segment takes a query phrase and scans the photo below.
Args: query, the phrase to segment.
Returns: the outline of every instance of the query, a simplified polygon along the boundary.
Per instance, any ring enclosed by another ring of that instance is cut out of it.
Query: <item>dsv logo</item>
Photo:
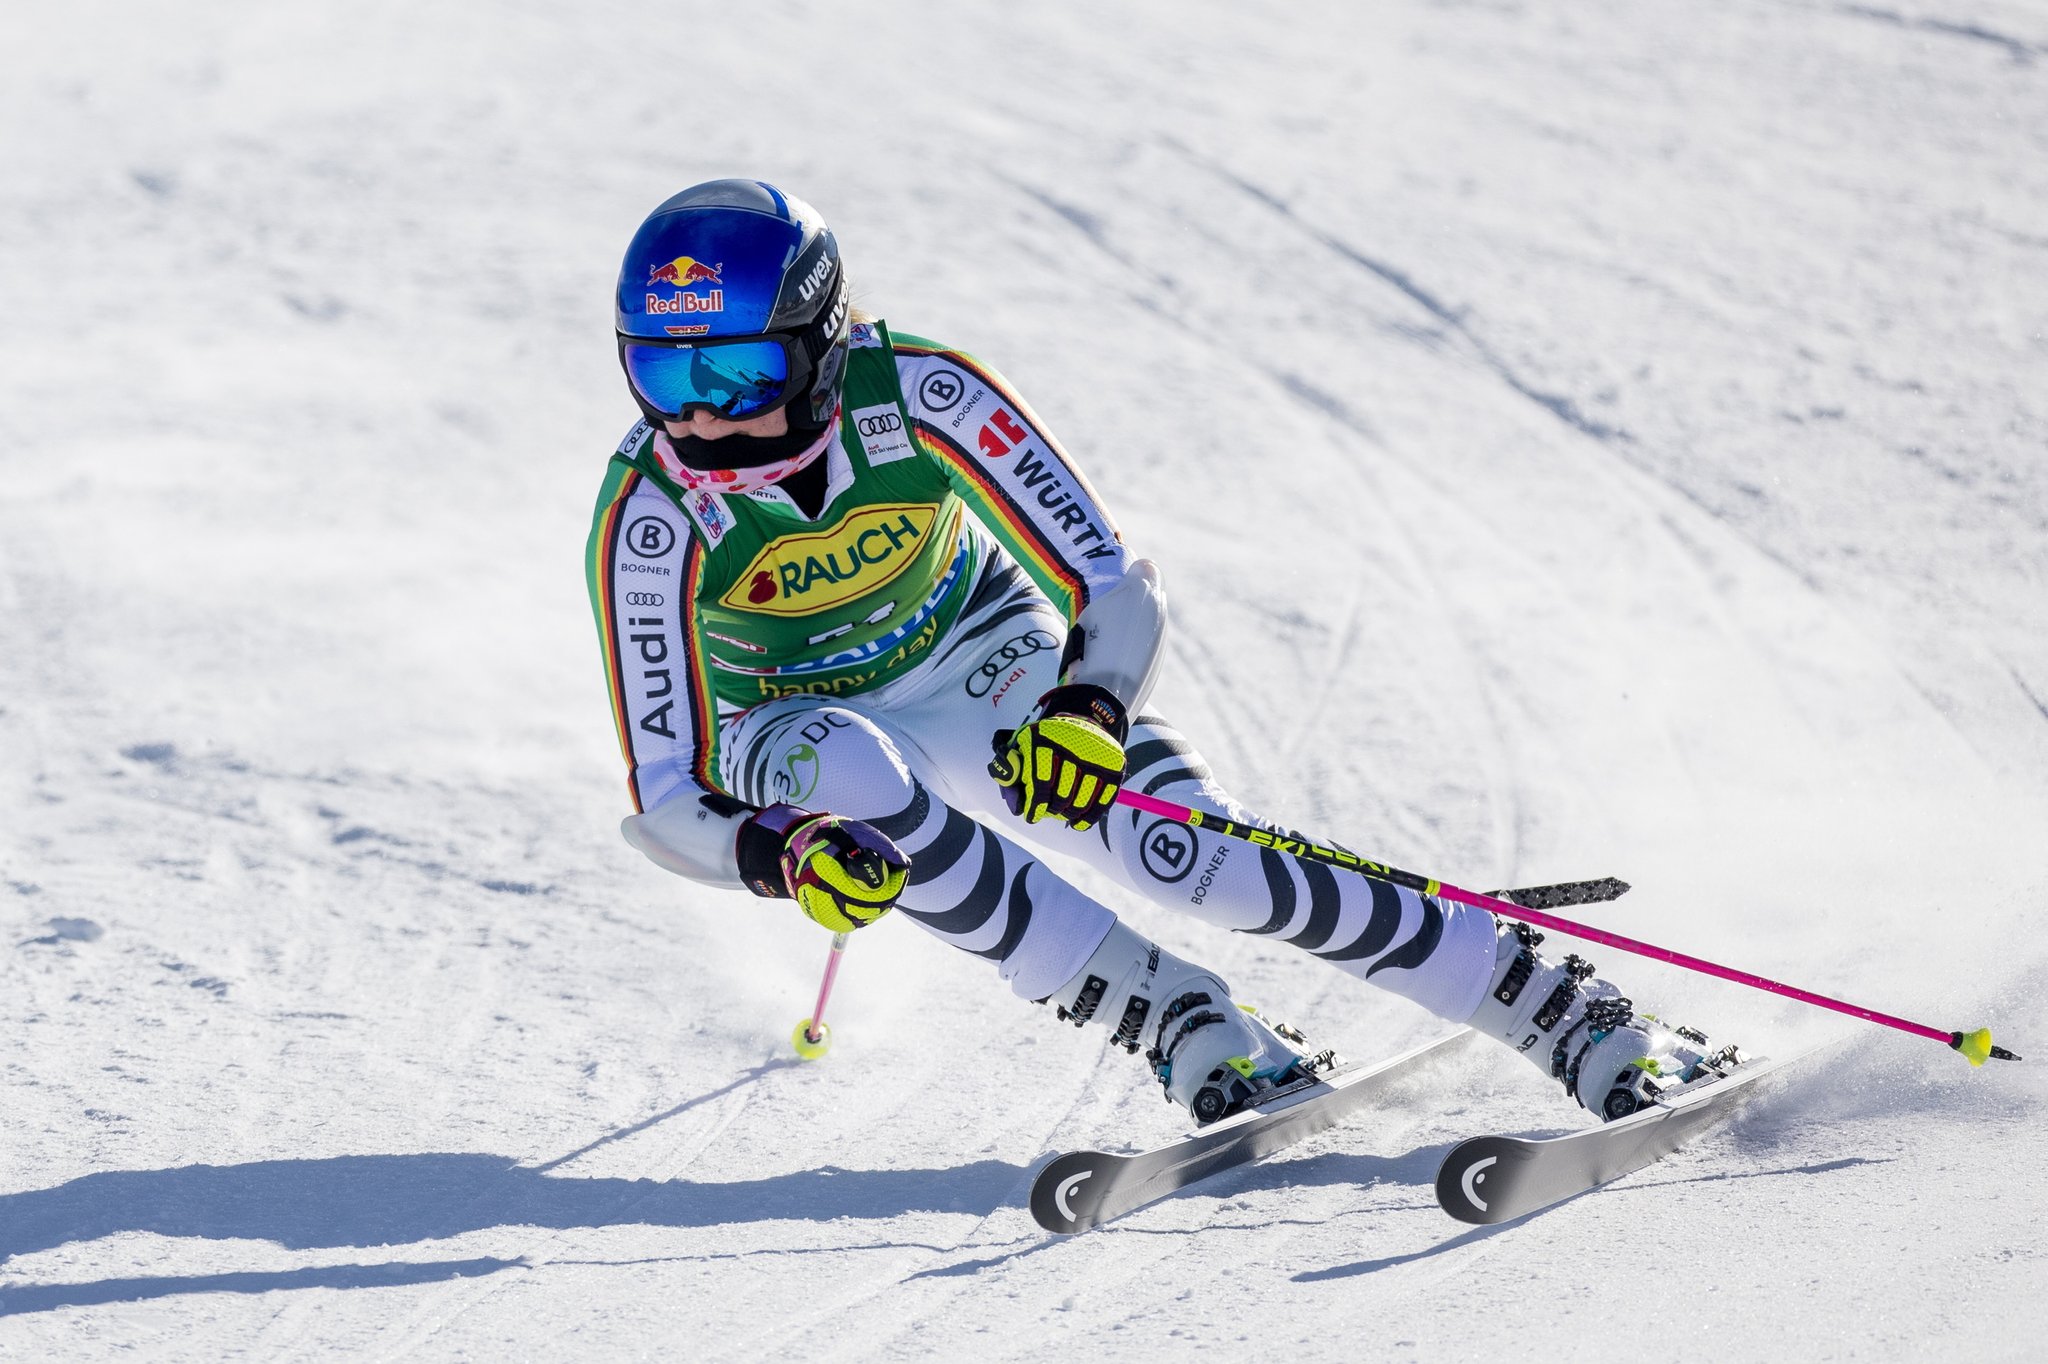
[[[858,431],[864,437],[874,437],[901,431],[902,423],[897,413],[887,413],[861,417],[858,423]]]
[[[624,594],[624,601],[628,606],[651,607],[658,607],[665,604],[665,595],[661,593],[642,591],[631,591]]]
[[[977,698],[984,696],[996,685],[1005,670],[1027,657],[1060,647],[1053,635],[1043,630],[1033,630],[1005,642],[988,657],[975,673],[971,674],[964,683],[966,693]]]

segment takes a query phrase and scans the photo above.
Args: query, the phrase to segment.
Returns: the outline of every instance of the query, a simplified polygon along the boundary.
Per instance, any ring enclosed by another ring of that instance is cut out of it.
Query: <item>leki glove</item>
[[[1002,788],[1007,806],[1031,823],[1050,816],[1084,831],[1109,811],[1123,778],[1128,721],[1122,703],[1108,689],[1089,684],[1065,684],[1046,692],[1029,718],[1015,730],[999,730],[994,736],[995,757],[988,770]]]
[[[886,836],[865,822],[828,814],[817,814],[780,802],[756,813],[741,824],[735,843],[741,876],[756,894],[771,898],[793,898],[806,916],[834,932],[848,932],[874,922],[892,909],[906,882],[910,859]]]

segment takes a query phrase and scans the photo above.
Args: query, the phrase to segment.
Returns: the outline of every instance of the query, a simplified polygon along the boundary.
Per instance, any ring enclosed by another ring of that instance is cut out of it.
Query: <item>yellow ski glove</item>
[[[1085,831],[1110,810],[1124,774],[1128,723],[1122,703],[1105,688],[1088,684],[1068,684],[1053,688],[1042,697],[1030,718],[1016,729],[998,731],[994,736],[995,757],[989,767],[1011,811],[1033,823],[1050,816]]]
[[[907,881],[910,859],[887,837],[865,822],[827,814],[815,814],[792,805],[778,804],[758,812],[742,824],[735,843],[742,877],[756,894],[771,898],[793,898],[807,917],[834,932],[847,932],[873,923],[893,908]]]

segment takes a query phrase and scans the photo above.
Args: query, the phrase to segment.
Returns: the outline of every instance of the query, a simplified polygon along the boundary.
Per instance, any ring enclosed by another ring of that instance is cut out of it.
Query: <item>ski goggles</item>
[[[633,394],[650,417],[678,420],[694,410],[707,410],[730,420],[743,420],[772,411],[807,391],[815,367],[799,333],[771,333],[752,337],[663,340],[618,336],[620,357]]]

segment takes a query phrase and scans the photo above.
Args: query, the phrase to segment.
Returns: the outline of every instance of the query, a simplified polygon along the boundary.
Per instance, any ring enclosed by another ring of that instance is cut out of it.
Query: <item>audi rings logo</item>
[[[862,437],[870,438],[901,431],[902,423],[899,415],[893,411],[880,414],[864,416],[859,419],[858,430]]]
[[[1027,657],[1060,647],[1057,639],[1048,631],[1035,629],[1007,641],[990,654],[978,670],[966,679],[964,686],[970,696],[978,698],[985,696],[1001,679],[1005,672]]]
[[[658,607],[665,604],[665,595],[657,592],[637,591],[630,591],[624,594],[624,601],[628,606],[649,607]]]

